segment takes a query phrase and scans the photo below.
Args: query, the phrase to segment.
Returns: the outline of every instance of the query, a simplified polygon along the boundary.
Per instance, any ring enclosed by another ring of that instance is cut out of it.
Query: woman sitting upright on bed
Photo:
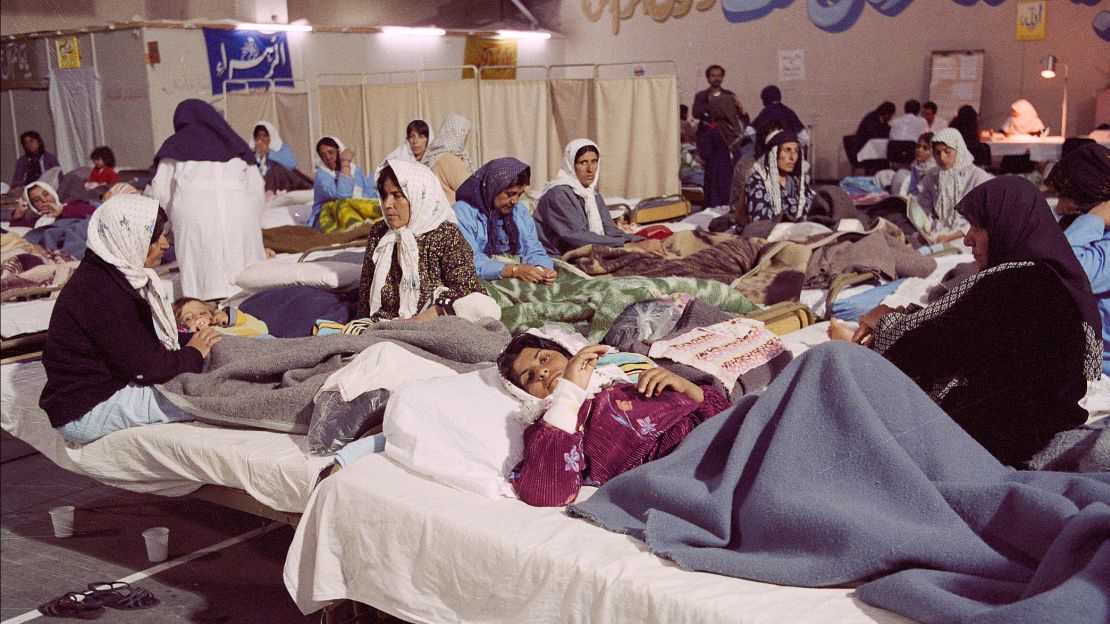
[[[312,209],[307,220],[307,226],[320,228],[320,215],[325,203],[340,199],[357,198],[377,198],[372,178],[364,173],[354,161],[354,152],[346,147],[339,139],[326,135],[317,142],[316,151],[319,158],[316,168]]]
[[[154,272],[169,244],[163,232],[167,217],[155,200],[133,193],[110,198],[91,216],[87,253],[59,296],[52,313],[42,360],[48,379],[38,402],[62,437],[72,443],[88,443],[116,430],[150,424],[193,419],[168,401],[153,387],[185,372],[200,372],[205,358],[221,337],[211,327],[193,334],[185,347],[181,349],[172,309],[160,291],[160,277]]]
[[[458,219],[458,227],[472,248],[475,267],[481,279],[517,278],[535,283],[553,283],[556,276],[553,262],[539,242],[534,221],[527,207],[518,202],[530,180],[530,167],[515,158],[506,157],[492,160],[483,166],[462,184],[457,193],[457,200],[453,207]],[[512,255],[519,261],[515,262],[493,258],[499,256]]]
[[[526,405],[520,417],[531,425],[524,432],[524,457],[509,477],[519,498],[534,506],[561,506],[574,502],[582,485],[599,485],[634,467],[669,454],[697,425],[727,408],[730,403],[712,386],[699,386],[663,368],[649,368],[633,378],[613,362],[628,354],[609,354],[612,348],[602,345],[571,346],[566,335],[542,336],[542,330],[531,330],[514,338],[496,362],[507,390]]]
[[[808,164],[803,157],[799,140],[793,132],[781,129],[777,123],[772,123],[764,128],[765,135],[757,137],[757,159],[747,180],[746,193],[747,211],[751,221],[774,219],[792,222],[804,221],[810,212],[813,200],[813,190],[809,182]]]
[[[534,215],[540,241],[549,254],[556,257],[584,245],[601,245],[609,247],[630,246],[660,257],[666,257],[666,251],[661,242],[625,233],[615,224],[597,187],[599,176],[599,148],[594,142],[584,138],[571,141],[565,149],[562,167],[555,177],[547,183]]]
[[[956,204],[974,188],[994,177],[975,165],[974,160],[959,131],[953,128],[946,128],[934,134],[932,140],[932,149],[937,166],[924,174],[920,182],[916,202],[924,212],[928,222],[925,228],[937,242],[959,239],[967,228],[967,223],[956,209]]]
[[[971,225],[964,242],[970,246],[980,271],[929,306],[911,312],[879,306],[864,315],[852,340],[872,347],[915,381],[960,425],[1002,463],[1020,467],[1061,431],[1084,424],[1087,412],[1077,404],[1086,392],[1087,381],[1099,378],[1103,349],[1099,338],[1100,316],[1089,282],[1039,189],[1022,177],[1008,176],[992,180],[971,191],[955,208]],[[846,337],[837,323],[830,330],[831,337]]]
[[[472,259],[473,251],[455,224],[456,217],[434,174],[423,165],[402,161],[388,161],[378,175],[378,191],[382,198],[384,219],[370,229],[358,297],[358,317],[381,320],[397,318],[423,320],[446,314],[455,314],[473,320],[483,317],[500,318],[500,308],[485,292],[477,277]]]
[[[451,114],[446,116],[435,138],[429,141],[426,150],[417,160],[431,169],[440,182],[445,195],[452,204],[456,198],[456,191],[467,178],[474,172],[475,168],[466,147],[471,127],[470,121],[462,115]]]

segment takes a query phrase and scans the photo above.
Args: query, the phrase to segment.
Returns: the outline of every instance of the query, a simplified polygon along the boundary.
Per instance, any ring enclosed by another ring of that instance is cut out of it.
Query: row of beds
[[[651,554],[642,542],[566,516],[560,508],[535,508],[513,498],[488,499],[455,489],[411,471],[383,454],[367,457],[314,487],[320,472],[332,458],[310,456],[304,436],[265,431],[223,428],[192,422],[123,430],[83,446],[66,445],[37,404],[46,376],[38,357],[29,354],[5,359],[0,369],[3,430],[27,443],[65,469],[126,490],[172,496],[193,496],[298,527],[285,564],[284,583],[301,611],[308,613],[325,608],[325,622],[340,604],[362,604],[411,622],[800,622],[903,622],[905,618],[861,603],[849,588],[814,589],[780,586],[682,569]],[[28,340],[45,332],[53,299],[3,303],[2,318],[6,352],[13,339]],[[909,280],[885,299],[890,304],[921,302],[928,287],[939,282],[950,268],[971,258],[965,249],[938,258],[938,269],[926,279]],[[309,207],[292,196],[267,204],[264,227],[295,224]],[[780,336],[795,356],[827,339],[825,321]],[[822,319],[830,300],[826,291],[803,291],[802,300]],[[675,230],[703,227],[722,212],[708,209],[671,226]],[[282,254],[267,263],[300,263],[321,254]],[[859,285],[842,290],[840,299],[864,293],[875,286]],[[172,271],[165,277],[171,284],[177,282]],[[585,488],[580,498],[588,497],[594,488]]]

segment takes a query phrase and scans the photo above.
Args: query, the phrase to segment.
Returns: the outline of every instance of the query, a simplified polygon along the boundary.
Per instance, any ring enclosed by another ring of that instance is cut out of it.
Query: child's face
[[[180,322],[191,331],[198,331],[213,325],[213,315],[210,309],[205,303],[198,301],[191,301],[182,306]]]
[[[105,163],[104,160],[98,157],[99,158],[94,158],[93,161],[94,168],[101,169],[105,167]]]
[[[514,378],[524,390],[533,396],[540,398],[547,398],[554,390],[558,379],[562,378],[568,362],[568,358],[558,351],[526,347],[514,361],[511,367]]]

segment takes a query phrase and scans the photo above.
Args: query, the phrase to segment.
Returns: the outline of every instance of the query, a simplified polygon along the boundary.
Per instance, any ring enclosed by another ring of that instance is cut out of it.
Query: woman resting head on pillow
[[[520,279],[534,283],[551,284],[555,279],[554,263],[538,240],[535,223],[528,208],[519,200],[530,181],[530,167],[516,158],[507,157],[490,160],[464,182],[456,194],[457,200],[453,206],[461,231],[474,251],[474,262],[479,276],[487,281],[506,277]],[[491,256],[513,256],[513,262]]]
[[[378,175],[378,190],[381,197],[384,219],[371,227],[360,283],[358,317],[375,320],[402,319],[425,320],[449,313],[472,320],[485,317],[500,319],[500,308],[486,293],[478,280],[473,261],[473,251],[456,226],[455,215],[433,173],[424,165],[403,161],[389,161]]]
[[[579,336],[563,333],[552,334],[545,329],[526,332],[513,339],[496,362],[506,389],[525,405],[519,417],[532,424],[525,430],[523,459],[508,477],[520,499],[537,506],[562,506],[574,501],[582,485],[600,485],[631,468],[669,454],[695,426],[729,407],[727,399],[711,386],[699,386],[660,367],[648,368],[634,379],[615,363],[642,356],[614,353],[611,347],[588,344]]]

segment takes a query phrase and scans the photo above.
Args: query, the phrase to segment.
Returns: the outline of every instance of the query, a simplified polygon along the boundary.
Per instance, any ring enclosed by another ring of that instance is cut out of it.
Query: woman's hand
[[[640,376],[637,385],[637,390],[646,397],[651,398],[659,395],[668,388],[686,395],[700,404],[704,399],[704,392],[700,387],[686,379],[662,367],[656,367],[643,372]]]
[[[433,305],[411,317],[410,320],[421,321],[430,320],[442,315],[442,308],[436,305]]]
[[[900,311],[901,308],[897,309],[884,305],[879,305],[864,314],[859,320],[859,327],[852,336],[852,341],[865,346],[870,346],[874,340],[874,334],[877,330],[880,320],[888,314],[892,312]]]
[[[338,157],[337,163],[342,170],[350,170],[355,156],[354,152],[350,148],[342,150]]]
[[[229,317],[227,313],[222,309],[217,309],[212,315],[213,325],[226,326],[229,322]]]
[[[202,329],[195,333],[186,346],[187,347],[192,347],[199,351],[204,358],[208,357],[212,348],[221,340],[222,336],[211,327]]]
[[[657,257],[666,258],[667,252],[662,242],[655,239],[647,239],[640,241],[627,243],[624,247],[634,249]]]
[[[29,206],[27,202],[21,198],[20,198],[13,208],[11,215],[11,220],[14,221],[20,219],[27,213]]]
[[[538,284],[545,283],[549,284],[554,282],[555,275],[555,271],[546,269],[543,267],[525,264],[507,264],[501,273],[505,277],[510,277]]]
[[[609,350],[606,345],[590,345],[583,348],[569,360],[563,373],[563,378],[575,384],[584,389],[588,388],[590,379],[596,367],[598,358]]]

